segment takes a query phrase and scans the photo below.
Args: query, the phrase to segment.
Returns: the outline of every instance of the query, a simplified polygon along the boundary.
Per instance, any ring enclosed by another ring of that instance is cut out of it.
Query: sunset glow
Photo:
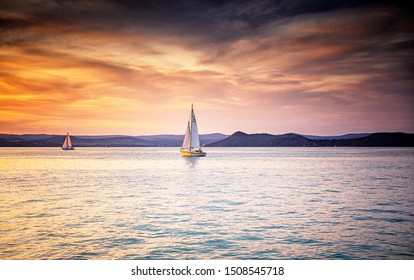
[[[249,133],[264,132],[275,134],[290,132],[306,134],[332,135],[359,132],[393,131],[414,132],[414,85],[413,81],[414,23],[408,9],[402,6],[352,0],[346,4],[335,4],[330,1],[127,1],[34,1],[0,0],[0,133],[49,133],[64,134],[69,131],[73,134],[183,134],[191,105],[194,102],[201,134],[219,132],[228,134],[241,130]]]

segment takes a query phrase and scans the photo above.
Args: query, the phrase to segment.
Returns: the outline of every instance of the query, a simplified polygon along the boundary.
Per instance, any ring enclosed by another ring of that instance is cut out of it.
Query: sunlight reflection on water
[[[281,259],[413,259],[414,255],[414,189],[413,183],[414,149],[400,148],[210,148],[206,158],[182,158],[176,148],[80,148],[73,151],[63,151],[57,148],[0,148],[0,259]]]

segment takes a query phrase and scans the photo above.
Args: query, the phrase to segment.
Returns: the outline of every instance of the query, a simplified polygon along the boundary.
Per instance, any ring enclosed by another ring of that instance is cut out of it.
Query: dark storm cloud
[[[377,1],[307,1],[301,0],[271,1],[267,0],[255,1],[190,1],[186,0],[172,1],[165,0],[141,1],[126,0],[118,1],[75,1],[54,0],[38,1],[22,1],[2,0],[3,13],[0,13],[0,22],[3,30],[16,29],[32,26],[52,26],[57,29],[71,27],[75,29],[84,28],[91,30],[99,30],[103,32],[125,31],[127,27],[148,30],[162,34],[166,34],[194,36],[220,42],[238,38],[252,34],[262,27],[273,22],[305,14],[316,14],[354,8],[358,8],[381,3]]]
[[[409,66],[414,52],[413,43],[414,25],[409,8],[397,1],[390,5],[385,1],[365,1],[287,0],[280,1],[262,0],[257,1],[223,0],[192,1],[188,0],[169,1],[165,0],[145,0],[141,1],[127,0],[114,1],[82,0],[66,0],[24,1],[0,0],[2,8],[0,12],[0,45],[35,45],[39,43],[49,44],[51,40],[63,40],[61,36],[68,35],[72,33],[89,35],[95,33],[108,36],[108,40],[120,40],[116,36],[130,36],[130,44],[141,44],[133,36],[145,34],[167,39],[172,36],[175,44],[205,52],[200,62],[207,63],[231,61],[240,56],[254,56],[260,53],[279,50],[293,52],[319,48],[323,46],[335,48],[340,47],[340,51],[320,56],[309,56],[303,62],[302,71],[315,67],[323,71],[331,65],[336,64],[334,71],[341,73],[356,70],[345,60],[352,59],[357,64],[382,55],[390,66],[395,67],[394,59],[401,62],[398,66],[412,71]],[[301,24],[302,28],[316,23],[299,22],[308,17],[323,23],[316,24],[316,32],[306,30],[302,33],[289,31],[281,32],[286,26],[294,28]],[[342,13],[348,14],[350,19],[336,22],[334,18]],[[241,48],[237,45],[242,38],[250,41],[249,47]],[[288,73],[296,69],[296,64],[285,68]],[[360,69],[370,70],[370,65],[361,65]],[[158,54],[156,50],[147,49],[148,53]],[[334,19],[327,21],[326,17]]]

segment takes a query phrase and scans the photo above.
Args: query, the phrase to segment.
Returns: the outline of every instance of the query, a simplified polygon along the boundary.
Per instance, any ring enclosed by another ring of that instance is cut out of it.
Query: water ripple
[[[413,189],[414,149],[398,148],[234,148],[230,149],[210,148],[207,157],[200,159],[183,159],[175,148],[79,148],[73,153],[50,148],[0,148],[0,196],[2,200],[0,207],[0,259],[410,259],[414,258],[413,226],[414,222],[414,193]]]

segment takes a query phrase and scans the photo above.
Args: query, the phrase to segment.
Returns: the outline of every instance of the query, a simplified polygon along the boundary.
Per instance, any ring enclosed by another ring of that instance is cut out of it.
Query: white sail
[[[193,148],[197,149],[201,147],[199,137],[197,124],[196,119],[193,108],[192,107],[191,114],[191,148]]]
[[[191,147],[191,137],[190,122],[189,120],[187,127],[184,139],[182,146],[183,149],[190,149]]]

